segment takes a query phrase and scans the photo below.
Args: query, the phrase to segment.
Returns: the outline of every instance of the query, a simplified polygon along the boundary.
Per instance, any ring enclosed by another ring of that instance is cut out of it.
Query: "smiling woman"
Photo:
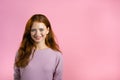
[[[50,23],[46,16],[41,14],[35,14],[29,19],[26,25],[25,30],[21,44],[18,50],[18,52],[15,59],[14,70],[14,80],[48,80],[62,80],[62,79],[63,61],[61,52],[58,45],[55,40],[54,38],[54,34],[51,27]]]

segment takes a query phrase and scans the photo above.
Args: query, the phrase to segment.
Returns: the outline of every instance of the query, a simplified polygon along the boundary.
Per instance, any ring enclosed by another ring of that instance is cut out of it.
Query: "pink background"
[[[52,25],[54,31],[56,35],[62,51],[63,51],[64,65],[64,80],[120,80],[120,1],[118,0],[1,0],[0,3],[0,57],[0,80],[13,80],[13,68],[14,58],[17,50],[21,41],[24,30],[24,25],[25,27],[26,22],[33,14],[37,13],[41,13],[46,15],[49,19]]]

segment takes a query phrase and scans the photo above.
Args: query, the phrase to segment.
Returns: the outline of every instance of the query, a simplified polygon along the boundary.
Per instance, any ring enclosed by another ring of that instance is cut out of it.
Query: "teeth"
[[[35,36],[35,38],[41,38],[41,36]]]
[[[33,36],[37,39],[38,37],[38,39],[42,37],[42,33],[41,35],[35,35]]]
[[[36,38],[42,37],[40,36],[36,36]]]
[[[41,34],[40,36],[42,36]]]
[[[40,36],[35,36],[37,37],[41,37],[43,35],[38,35]]]

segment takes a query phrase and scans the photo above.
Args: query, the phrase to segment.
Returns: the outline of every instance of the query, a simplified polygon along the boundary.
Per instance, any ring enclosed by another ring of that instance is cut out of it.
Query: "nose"
[[[36,30],[36,35],[40,35],[42,33],[38,30]]]

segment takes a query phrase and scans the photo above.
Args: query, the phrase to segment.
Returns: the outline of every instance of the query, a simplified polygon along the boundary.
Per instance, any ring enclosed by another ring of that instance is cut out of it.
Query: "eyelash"
[[[36,29],[31,29],[31,33],[32,32],[36,31]],[[39,29],[40,31],[44,31],[44,29]]]
[[[40,31],[44,31],[44,29],[39,29]]]
[[[31,29],[31,32],[37,31],[35,29]]]

